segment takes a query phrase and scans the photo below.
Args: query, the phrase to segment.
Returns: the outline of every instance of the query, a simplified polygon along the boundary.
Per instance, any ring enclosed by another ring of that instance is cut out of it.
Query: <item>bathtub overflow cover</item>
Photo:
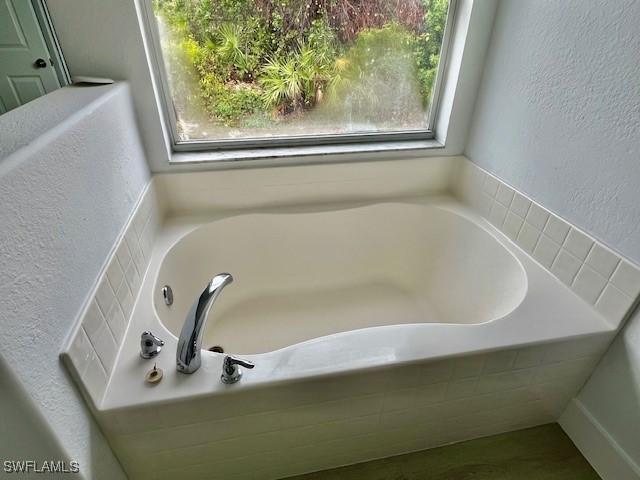
[[[170,306],[172,305],[174,300],[172,288],[168,285],[165,285],[162,289],[162,293],[165,305]]]

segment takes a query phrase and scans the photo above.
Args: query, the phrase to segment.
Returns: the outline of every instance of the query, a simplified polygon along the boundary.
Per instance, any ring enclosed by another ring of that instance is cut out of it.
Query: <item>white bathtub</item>
[[[616,329],[486,221],[449,198],[426,198],[368,205],[252,212],[171,219],[159,235],[126,337],[97,416],[131,478],[180,478],[272,479],[395,454],[555,420],[588,376]],[[202,351],[202,368],[192,375],[179,374],[175,368],[176,340],[189,307],[210,279],[219,272],[231,272],[235,279],[213,306],[202,347],[219,346],[256,364],[235,386],[223,385],[219,380],[223,355]],[[139,358],[139,337],[143,330],[150,330],[167,342],[156,363],[164,372],[164,380],[153,388],[141,381],[152,364]],[[175,302],[165,306],[160,288],[171,285]]]
[[[230,272],[236,280],[215,305],[204,336],[203,346],[221,345],[228,352],[236,354],[258,354],[270,352],[325,336],[373,327],[394,326],[399,329],[418,324],[480,324],[505,317],[521,303],[527,293],[527,277],[521,262],[488,232],[447,206],[384,203],[376,205],[324,212],[307,213],[238,215],[204,225],[187,234],[167,252],[157,277],[154,292],[155,313],[172,335],[179,335],[187,311],[215,273]],[[164,285],[172,286],[175,302],[170,308],[165,305],[161,291]]]

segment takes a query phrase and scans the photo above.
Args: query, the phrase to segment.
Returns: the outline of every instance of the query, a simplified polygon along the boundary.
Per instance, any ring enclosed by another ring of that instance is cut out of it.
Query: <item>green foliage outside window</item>
[[[431,100],[447,13],[449,0],[153,0],[156,13],[180,41],[178,47],[189,62],[199,85],[198,97],[212,121],[230,127],[259,126],[295,119],[308,114],[331,117],[349,114],[363,121],[382,116],[400,124],[412,122],[412,116],[423,115]],[[416,96],[402,93],[416,91],[422,105],[414,105]]]

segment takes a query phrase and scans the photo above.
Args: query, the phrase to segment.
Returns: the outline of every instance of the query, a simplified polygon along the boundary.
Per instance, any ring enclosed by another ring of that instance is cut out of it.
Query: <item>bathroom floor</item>
[[[558,424],[549,424],[543,426],[492,436],[419,452],[291,478],[287,480],[512,480],[599,480],[600,478],[562,430]]]

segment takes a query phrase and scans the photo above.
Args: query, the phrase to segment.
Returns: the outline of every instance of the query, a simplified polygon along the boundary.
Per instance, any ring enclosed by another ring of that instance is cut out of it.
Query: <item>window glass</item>
[[[180,142],[305,137],[408,132],[429,132],[432,128],[429,122],[450,0],[154,0],[153,4],[172,105],[176,140]]]

